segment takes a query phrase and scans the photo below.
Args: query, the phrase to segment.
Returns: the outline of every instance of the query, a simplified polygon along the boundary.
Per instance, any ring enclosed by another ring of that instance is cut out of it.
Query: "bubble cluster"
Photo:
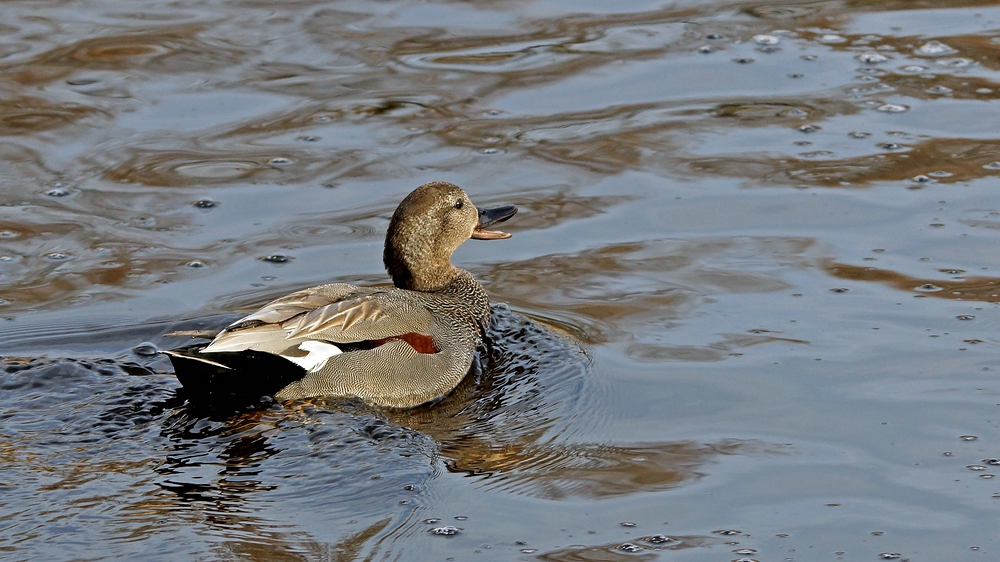
[[[617,550],[628,553],[638,553],[644,550],[641,546],[636,545],[632,543],[623,543],[617,547]]]
[[[932,40],[922,45],[916,49],[916,53],[919,55],[935,57],[955,53],[956,50],[941,42],[936,40]]]
[[[876,64],[884,62],[889,60],[889,57],[876,52],[865,52],[857,56],[857,59],[862,62],[868,64]]]
[[[289,262],[292,258],[282,253],[277,253],[259,258],[262,261],[278,264],[283,264]]]
[[[905,105],[899,104],[886,103],[881,105],[877,107],[877,111],[888,113],[899,113],[907,111],[909,107]]]

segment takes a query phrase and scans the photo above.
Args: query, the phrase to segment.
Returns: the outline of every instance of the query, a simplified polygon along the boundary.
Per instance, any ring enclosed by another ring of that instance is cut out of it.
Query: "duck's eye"
[[[456,201],[455,206],[456,209],[461,209],[463,206],[463,200],[460,199]]]

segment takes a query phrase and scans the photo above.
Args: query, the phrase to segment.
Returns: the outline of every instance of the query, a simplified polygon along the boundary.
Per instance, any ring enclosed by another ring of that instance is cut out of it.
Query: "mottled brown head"
[[[507,233],[485,230],[485,226],[511,218],[517,209],[511,206],[479,211],[461,188],[451,183],[438,181],[422,185],[409,194],[396,209],[388,227],[383,257],[385,267],[397,287],[413,290],[432,291],[441,289],[450,283],[459,272],[451,263],[451,257],[456,248],[471,237],[485,239],[498,239],[511,237]]]

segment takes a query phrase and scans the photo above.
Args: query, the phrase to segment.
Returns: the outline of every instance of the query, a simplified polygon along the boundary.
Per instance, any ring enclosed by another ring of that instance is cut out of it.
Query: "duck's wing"
[[[434,317],[427,308],[398,289],[361,288],[343,283],[316,287],[294,293],[273,301],[254,313],[228,326],[201,353],[250,350],[278,353],[309,340],[337,343],[349,343],[383,339],[413,333],[427,336]]]

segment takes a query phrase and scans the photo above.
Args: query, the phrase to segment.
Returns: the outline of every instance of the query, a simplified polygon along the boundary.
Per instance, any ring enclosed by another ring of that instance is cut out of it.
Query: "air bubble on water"
[[[435,524],[440,522],[441,520],[438,518],[428,518],[424,520],[423,519],[423,523],[428,524]]]
[[[4,231],[0,231],[0,238],[14,238],[18,237],[18,233],[8,230],[2,230]]]
[[[968,465],[966,468],[973,471],[984,471],[988,468],[987,467],[982,465]]]
[[[781,49],[780,47],[769,45],[764,45],[766,46],[761,46],[756,49],[757,51],[768,54],[780,51]]]
[[[923,66],[919,65],[908,65],[902,67],[901,70],[905,72],[912,73],[920,73],[928,70],[928,67]]]
[[[721,35],[716,33],[710,33],[705,36],[706,39],[713,40],[719,40],[725,38]]]
[[[205,262],[204,262],[200,260],[192,260],[186,263],[185,262],[185,266],[191,268],[202,268],[206,266]]]
[[[885,552],[878,554],[878,557],[888,560],[892,560],[900,558],[903,555],[900,553]]]
[[[454,519],[460,521],[464,521],[468,519],[468,516],[460,515],[459,516],[455,516]]]
[[[442,536],[453,536],[458,534],[463,530],[453,526],[444,526],[430,529],[428,532],[435,535]]]
[[[5,255],[4,256],[0,256],[0,262],[11,262],[15,261],[15,258],[11,256]]]
[[[529,548],[524,548],[519,550],[522,553],[529,554],[537,552],[537,549]]]
[[[976,318],[976,316],[972,315],[960,315],[956,316],[957,319],[965,321],[972,320]]]
[[[628,521],[623,521],[625,522],[620,522],[619,525],[623,527],[635,527],[636,523]]]
[[[774,45],[778,44],[781,40],[777,37],[772,35],[761,34],[753,37],[754,42],[760,45]]]
[[[480,150],[480,153],[486,155],[491,155],[500,153],[500,150],[496,148],[487,148]]]
[[[856,72],[863,75],[878,76],[884,76],[888,74],[887,71],[881,69],[876,67],[861,67],[856,70]]]
[[[74,194],[77,191],[65,185],[60,183],[56,183],[49,189],[44,192],[46,196],[58,198],[66,197]]]
[[[742,548],[744,549],[739,549],[732,551],[736,554],[745,555],[749,555],[754,554],[757,552],[755,549],[749,548]]]
[[[95,84],[100,82],[100,80],[95,78],[73,78],[65,80],[67,85],[74,86],[86,86]]]
[[[802,78],[804,75],[800,73],[790,73],[785,76],[794,79]]]
[[[659,545],[675,542],[678,540],[662,534],[656,534],[643,538],[642,541],[652,544]]]
[[[63,260],[69,258],[69,254],[62,252],[51,252],[47,254],[46,253],[45,257],[52,260]]]
[[[819,37],[820,42],[828,44],[836,44],[846,42],[846,38],[839,35],[833,34],[826,34]]]
[[[936,40],[932,40],[917,48],[915,52],[919,55],[930,56],[940,56],[955,53],[956,50],[941,42]]]
[[[321,139],[320,138],[320,137],[312,135],[304,135],[297,137],[297,141],[298,140],[306,142],[315,142]]]
[[[718,530],[712,531],[712,534],[727,536],[732,536],[741,534],[742,532],[738,530],[728,529],[720,529]]]
[[[994,478],[995,475],[991,474],[982,474],[978,477],[985,479],[990,479]]]
[[[742,558],[735,559],[731,562],[758,562],[758,560],[744,557]]]
[[[710,54],[714,52],[715,52],[715,48],[709,45],[705,45],[700,47],[696,50],[700,53],[705,54]]]
[[[142,342],[132,348],[132,352],[137,355],[144,356],[153,356],[160,352],[159,351],[156,345],[150,342]]]
[[[268,160],[269,164],[278,166],[291,164],[293,162],[290,158],[284,157],[275,157]]]
[[[953,174],[949,172],[941,170],[936,170],[938,171],[933,171],[928,173],[929,176],[943,178],[952,176]]]
[[[802,55],[801,54],[800,59],[807,61],[813,61],[818,59],[818,55],[808,54],[806,55]]]
[[[192,203],[195,207],[203,209],[210,209],[218,206],[220,203],[216,201],[209,199],[201,199]]]
[[[995,466],[1000,466],[1000,459],[994,458],[987,458],[989,459],[984,459],[981,461],[985,464]]]
[[[852,138],[861,139],[866,138],[871,136],[871,133],[858,131],[857,131],[849,133],[849,134]]]
[[[900,144],[889,142],[879,143],[877,146],[880,148],[887,150],[897,150],[901,148]]]
[[[989,170],[1000,170],[1000,161],[996,161],[984,165],[983,168]]]
[[[909,107],[904,105],[887,103],[889,104],[884,104],[877,107],[877,111],[888,113],[899,113],[907,111]]]
[[[936,85],[926,89],[925,92],[932,94],[938,95],[942,95],[952,93],[953,91],[952,89],[945,86],[940,85]]]
[[[849,288],[839,287],[835,288],[832,288],[828,291],[835,293],[844,293],[849,292]]]
[[[754,59],[750,58],[734,58],[733,61],[739,64],[748,64],[754,62]]]
[[[914,290],[921,292],[937,292],[943,290],[943,288],[929,283],[927,283],[914,288]]]
[[[317,115],[312,117],[312,121],[316,123],[329,123],[333,120],[332,116],[326,115]]]
[[[814,133],[822,128],[817,125],[809,124],[807,125],[803,125],[797,128],[799,131],[805,133]]]
[[[624,543],[615,548],[621,552],[632,553],[638,553],[643,551],[644,549],[640,546],[630,543]]]
[[[961,440],[969,442],[978,440],[978,436],[970,435],[963,435],[959,437]]]
[[[926,175],[918,175],[911,178],[912,181],[920,183],[927,183],[931,181],[930,177]]]
[[[272,263],[281,264],[286,263],[292,259],[291,257],[286,255],[282,253],[276,253],[270,255],[259,258],[260,260],[265,261]]]
[[[989,88],[979,88],[975,90],[976,93],[983,94],[988,94],[993,92],[993,90]]]
[[[857,56],[857,60],[867,64],[876,64],[884,62],[890,58],[877,52],[865,52]]]
[[[964,58],[956,58],[952,59],[949,59],[938,61],[941,65],[953,68],[964,68],[972,65],[974,61],[970,59]]]

